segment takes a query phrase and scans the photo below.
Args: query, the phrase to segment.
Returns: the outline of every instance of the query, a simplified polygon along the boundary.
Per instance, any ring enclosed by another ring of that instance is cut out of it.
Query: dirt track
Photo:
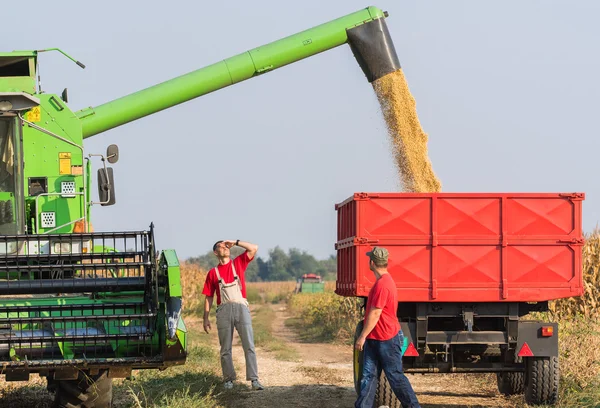
[[[227,406],[233,408],[276,407],[308,407],[312,408],[329,407],[353,407],[356,396],[353,385],[352,352],[351,347],[326,344],[300,343],[297,336],[283,323],[288,317],[284,306],[278,305],[273,307],[276,312],[276,319],[273,323],[273,334],[297,350],[301,357],[299,362],[289,362],[276,360],[272,354],[257,348],[258,363],[261,380],[266,389],[262,391],[239,391],[239,397],[229,402]],[[497,391],[495,376],[487,375],[418,375],[408,375],[423,408],[494,407],[515,407],[515,402],[502,397]],[[243,379],[245,364],[241,346],[234,343],[233,355],[239,378]]]

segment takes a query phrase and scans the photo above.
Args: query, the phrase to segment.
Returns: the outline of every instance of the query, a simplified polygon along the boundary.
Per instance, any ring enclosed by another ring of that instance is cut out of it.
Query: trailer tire
[[[112,408],[112,378],[108,378],[108,371],[104,370],[98,374],[91,376],[80,372],[78,380],[65,380],[55,381],[56,387],[56,394],[54,402],[54,408]]]
[[[545,404],[552,405],[557,401],[559,389],[559,380],[560,374],[558,357],[532,357],[527,359],[526,368],[527,366],[526,379],[525,399],[528,404],[535,405],[540,405]]]
[[[403,408],[400,402],[397,398],[386,377],[383,370],[379,379],[376,393],[375,402],[374,408],[384,406],[391,408]]]
[[[525,390],[525,376],[523,372],[505,372],[503,373],[497,373],[497,381],[499,392],[507,396],[515,395],[519,394],[523,394]]]

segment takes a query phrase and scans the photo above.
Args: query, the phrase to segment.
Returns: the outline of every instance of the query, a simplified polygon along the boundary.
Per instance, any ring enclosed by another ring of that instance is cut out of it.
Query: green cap
[[[388,258],[389,254],[387,249],[382,247],[373,247],[373,249],[365,254],[376,264],[384,264],[388,262]]]

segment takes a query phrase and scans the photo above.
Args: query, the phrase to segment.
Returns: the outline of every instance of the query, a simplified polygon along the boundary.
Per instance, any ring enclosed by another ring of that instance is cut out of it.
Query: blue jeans
[[[367,339],[363,349],[363,362],[362,379],[360,385],[360,394],[355,404],[355,408],[373,408],[375,397],[379,379],[383,370],[388,381],[394,393],[404,408],[420,408],[417,398],[407,377],[404,375],[402,365],[402,353],[401,349],[404,339],[402,331],[399,331],[398,335],[389,340],[382,341]]]

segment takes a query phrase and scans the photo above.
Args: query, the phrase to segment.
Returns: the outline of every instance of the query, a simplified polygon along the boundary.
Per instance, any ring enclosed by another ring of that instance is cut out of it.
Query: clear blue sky
[[[87,65],[84,71],[58,54],[43,54],[40,60],[43,89],[57,93],[68,86],[72,110],[94,106],[371,5],[390,12],[387,22],[416,103],[421,123],[429,138],[430,158],[446,192],[585,192],[584,229],[590,232],[600,219],[598,100],[600,96],[600,58],[598,52],[600,2],[593,0],[565,1],[413,1],[383,0],[376,4],[347,0],[285,2],[270,0],[259,2],[148,1],[54,2],[34,0],[21,7],[3,8],[4,51],[60,47]],[[93,208],[95,230],[144,229],[154,221],[159,248],[175,248],[181,259],[206,252],[217,239],[241,239],[259,243],[263,257],[274,246],[303,248],[320,258],[333,254],[336,235],[335,205],[357,191],[398,191],[396,170],[375,95],[346,45],[88,139],[84,144],[88,152],[103,152],[110,143],[119,144],[121,157],[115,168],[117,205]]]

